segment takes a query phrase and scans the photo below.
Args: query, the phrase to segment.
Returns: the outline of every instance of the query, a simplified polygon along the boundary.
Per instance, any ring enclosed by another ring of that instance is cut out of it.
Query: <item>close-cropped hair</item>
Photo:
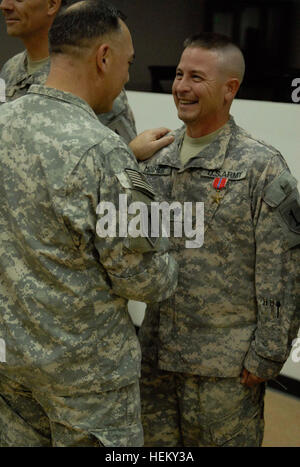
[[[213,50],[223,49],[229,46],[234,47],[240,50],[238,46],[232,42],[230,38],[225,35],[217,33],[211,32],[202,32],[197,34],[192,35],[185,39],[184,44],[184,48],[189,47],[196,46],[201,47],[207,49],[215,49]]]
[[[223,70],[227,70],[228,73],[238,78],[241,85],[245,72],[245,62],[243,54],[240,48],[228,37],[222,34],[211,32],[202,32],[188,37],[184,42],[184,48],[191,47],[197,47],[209,50],[216,51],[220,57],[220,63]]]
[[[64,53],[66,47],[74,47],[79,48],[88,41],[103,36],[112,32],[116,32],[120,30],[120,19],[124,19],[124,15],[116,8],[111,4],[102,0],[63,0],[62,5],[49,31],[49,46],[50,54],[57,53]]]

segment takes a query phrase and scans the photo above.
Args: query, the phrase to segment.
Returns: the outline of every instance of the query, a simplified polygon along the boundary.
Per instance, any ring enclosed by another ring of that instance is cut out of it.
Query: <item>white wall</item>
[[[284,156],[294,176],[300,181],[300,105],[259,101],[240,100],[236,99],[232,107],[232,114],[238,124],[248,131],[255,137],[262,139],[280,150]],[[182,125],[182,122],[178,119],[172,96],[168,94],[147,93],[141,92],[127,91],[128,98],[136,119],[137,128],[138,132],[154,127],[165,126],[171,129],[175,129]],[[144,315],[145,305],[141,303],[131,301],[129,304],[129,310],[135,324],[141,325]],[[300,380],[300,363],[294,363],[290,357],[283,368],[281,374]]]

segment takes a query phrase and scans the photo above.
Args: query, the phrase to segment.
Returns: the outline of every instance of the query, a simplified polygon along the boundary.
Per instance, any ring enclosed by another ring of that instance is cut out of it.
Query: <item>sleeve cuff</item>
[[[255,351],[252,346],[251,346],[248,352],[244,361],[244,366],[248,371],[261,378],[268,379],[272,379],[278,376],[285,362],[279,362],[264,358],[258,355]]]

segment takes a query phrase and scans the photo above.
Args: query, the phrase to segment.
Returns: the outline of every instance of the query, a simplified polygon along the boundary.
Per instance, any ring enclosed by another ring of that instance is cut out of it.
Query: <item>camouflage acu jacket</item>
[[[179,265],[179,280],[176,294],[160,304],[147,307],[146,315],[139,334],[144,359],[164,370],[190,373],[215,377],[238,377],[243,366],[260,377],[271,378],[278,374],[289,354],[292,339],[296,337],[300,322],[299,268],[300,244],[300,216],[299,197],[295,178],[291,175],[283,158],[277,150],[255,139],[235,124],[232,117],[218,138],[182,168],[179,156],[181,143],[185,128],[176,130],[174,143],[156,154],[147,164],[140,164],[161,200],[187,202],[204,202],[205,222],[205,233],[203,247],[196,249],[185,248],[185,238],[172,238],[172,249]],[[218,191],[217,186],[223,184],[225,188]]]
[[[135,330],[127,310],[127,298],[147,302],[166,298],[176,288],[176,263],[167,252],[168,244],[158,239],[155,245],[145,237],[139,239],[119,236],[104,237],[96,235],[97,222],[101,217],[97,207],[102,202],[111,202],[116,208],[116,219],[120,216],[118,199],[120,194],[127,195],[129,200],[149,202],[153,193],[138,172],[139,168],[133,155],[123,141],[100,123],[91,108],[82,100],[72,95],[39,85],[33,85],[26,96],[2,106],[0,114],[1,156],[0,181],[0,331],[1,355],[0,372],[28,387],[64,395],[83,391],[100,392],[124,386],[139,376],[140,349]]]
[[[40,69],[32,74],[28,74],[27,67],[27,53],[24,51],[7,61],[0,72],[0,76],[5,82],[6,101],[14,100],[26,94],[31,84],[44,84],[47,78],[50,68],[50,61]],[[133,113],[129,105],[125,90],[124,89],[114,102],[112,111],[105,114],[98,115],[99,120],[105,125],[121,136],[127,144],[137,135]]]

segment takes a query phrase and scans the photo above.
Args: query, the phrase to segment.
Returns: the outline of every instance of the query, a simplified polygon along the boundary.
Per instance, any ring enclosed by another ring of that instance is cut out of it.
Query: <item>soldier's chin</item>
[[[16,30],[12,27],[7,27],[7,35],[11,36],[12,37],[18,37],[19,35],[17,31],[14,31]]]
[[[13,23],[11,24],[7,24],[6,27],[6,31],[9,36],[16,37],[20,37],[20,30],[17,23]]]
[[[189,122],[193,121],[193,120],[192,116],[188,116],[185,112],[178,111],[178,113],[177,114],[179,119],[185,123],[189,123]]]

